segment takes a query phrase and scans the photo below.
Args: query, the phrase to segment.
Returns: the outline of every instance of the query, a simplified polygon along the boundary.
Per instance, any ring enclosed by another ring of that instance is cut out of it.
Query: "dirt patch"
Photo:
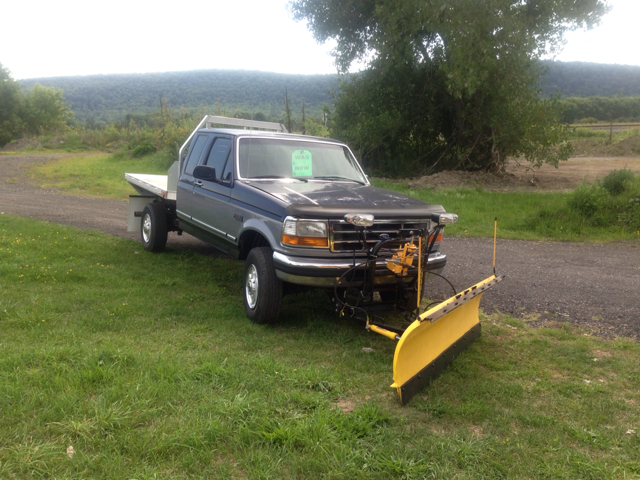
[[[612,353],[603,351],[597,349],[592,352],[592,353],[594,357],[593,358],[594,361],[598,361],[604,358],[609,357],[610,357]]]
[[[446,171],[413,179],[407,181],[409,188],[414,189],[428,188],[435,189],[460,188],[460,187],[473,188],[481,188],[493,191],[504,191],[508,189],[513,189],[518,180],[511,174],[500,176],[484,172]]]
[[[0,152],[16,152],[23,151],[27,149],[36,149],[42,146],[41,142],[37,139],[22,138],[22,139],[17,140],[9,143],[0,148]]]
[[[336,402],[334,402],[334,405],[338,407],[342,412],[346,413],[350,413],[354,411],[356,406],[356,402],[350,399],[341,399]]]
[[[471,172],[449,171],[407,180],[403,180],[411,189],[427,188],[436,189],[457,188],[461,187],[474,188],[481,188],[485,190],[501,192],[518,191],[557,191],[564,192],[573,190],[584,181],[591,183],[606,176],[609,172],[626,168],[640,175],[640,156],[636,157],[619,157],[597,158],[593,157],[579,158],[572,158],[562,163],[556,168],[551,165],[545,164],[536,169],[531,169],[526,163],[513,160],[509,162],[506,174],[500,175],[484,172]]]
[[[574,157],[611,157],[640,156],[640,135],[634,135],[627,138],[615,142],[611,144],[606,143],[601,140],[593,140],[587,139],[570,141],[574,148]]]

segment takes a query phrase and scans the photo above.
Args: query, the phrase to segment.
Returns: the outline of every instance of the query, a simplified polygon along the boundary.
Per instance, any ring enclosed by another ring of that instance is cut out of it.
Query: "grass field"
[[[492,237],[494,232],[494,218],[498,217],[498,237],[503,238],[530,240],[551,240],[593,242],[628,241],[640,241],[640,231],[631,230],[618,223],[614,213],[605,225],[596,226],[567,206],[571,193],[541,192],[530,193],[524,192],[491,192],[479,189],[453,189],[435,190],[425,189],[411,190],[403,182],[375,181],[375,185],[384,188],[392,189],[429,203],[443,205],[447,211],[459,214],[458,223],[445,228],[446,235],[486,237]]]
[[[65,157],[42,164],[32,166],[28,172],[31,179],[42,187],[57,188],[75,195],[100,197],[101,198],[127,199],[130,194],[135,193],[132,187],[124,180],[124,173],[166,174],[173,161],[166,153],[160,153],[138,159],[129,157],[125,155],[96,155]]]
[[[611,133],[608,128],[600,129],[591,128],[583,126],[572,125],[572,130],[570,131],[569,140],[589,139],[594,140],[598,140],[604,142],[609,140],[610,135],[613,142],[640,135],[640,126],[636,124],[629,124],[628,128],[623,128],[614,124],[611,127]]]
[[[335,315],[321,292],[286,298],[281,323],[268,327],[251,324],[242,311],[240,280],[243,266],[238,262],[171,249],[157,256],[144,251],[138,243],[95,232],[0,215],[0,479],[60,478],[157,479],[204,478],[336,478],[347,479],[432,478],[445,479],[550,478],[619,479],[640,477],[640,346],[631,340],[606,341],[584,335],[565,324],[540,331],[508,316],[483,317],[483,336],[429,388],[403,408],[390,388],[394,343]]]

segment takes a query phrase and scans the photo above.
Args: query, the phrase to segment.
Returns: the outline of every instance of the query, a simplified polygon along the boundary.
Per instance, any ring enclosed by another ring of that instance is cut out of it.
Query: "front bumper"
[[[343,274],[353,266],[353,262],[344,258],[334,259],[326,259],[288,256],[274,251],[273,258],[276,274],[280,280],[294,284],[318,287],[335,287]],[[376,265],[376,272],[373,284],[380,285],[394,284],[400,281],[411,282],[414,278],[413,276],[399,277],[388,269],[384,260],[377,260]],[[427,267],[427,273],[441,273],[446,263],[446,255],[434,251],[429,256]],[[344,278],[340,281],[340,285],[355,285],[359,284],[357,277],[353,280]],[[356,265],[363,262],[363,259],[356,259]]]

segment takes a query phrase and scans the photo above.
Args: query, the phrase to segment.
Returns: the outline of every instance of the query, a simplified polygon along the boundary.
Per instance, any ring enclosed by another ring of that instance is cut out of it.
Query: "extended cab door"
[[[176,201],[176,211],[178,218],[182,219],[191,220],[192,214],[192,204],[193,188],[195,180],[193,173],[194,168],[198,165],[207,145],[211,139],[211,134],[205,133],[195,135],[191,142],[186,156],[181,166],[182,168],[177,186]]]
[[[195,179],[193,191],[192,220],[200,228],[225,240],[235,243],[236,238],[229,234],[233,227],[234,220],[230,202],[231,191],[233,180],[233,166],[232,137],[216,135],[207,155],[202,157],[200,164],[214,168],[216,173],[215,180],[203,180]]]

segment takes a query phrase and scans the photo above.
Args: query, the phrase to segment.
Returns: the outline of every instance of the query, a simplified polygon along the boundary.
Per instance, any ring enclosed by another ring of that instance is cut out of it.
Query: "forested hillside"
[[[30,79],[19,81],[28,90],[36,83],[62,90],[66,101],[70,106],[78,121],[91,123],[97,121],[109,122],[122,120],[126,114],[138,114],[158,111],[161,97],[165,97],[170,108],[177,110],[182,108],[194,111],[200,109],[209,113],[219,113],[232,116],[237,113],[254,115],[262,113],[266,119],[284,121],[284,93],[287,89],[294,118],[300,118],[303,101],[307,116],[319,118],[324,105],[332,105],[333,99],[330,92],[339,90],[338,75],[297,75],[238,70],[200,70],[196,71],[136,74],[120,74]],[[563,97],[614,96],[640,96],[640,66],[610,65],[575,62],[549,62],[543,62],[548,69],[545,81],[541,83],[545,96],[558,91]],[[574,115],[591,116],[581,113]]]
[[[297,75],[237,70],[200,70],[196,71],[136,74],[120,74],[45,78],[22,80],[21,84],[28,89],[37,83],[62,90],[78,121],[119,121],[129,113],[143,113],[158,111],[161,97],[165,97],[171,109],[203,110],[209,113],[217,113],[219,108],[221,114],[231,116],[239,112],[254,114],[262,113],[266,119],[282,121],[284,116],[284,96],[286,87],[294,118],[301,116],[301,109],[304,101],[306,116],[321,117],[323,105],[330,105],[332,101],[330,90],[338,88],[338,75]]]
[[[596,96],[600,97],[619,96],[640,96],[640,66],[624,65],[616,65],[576,62],[556,62],[546,61],[542,63],[548,68],[545,81],[541,84],[544,96],[558,92],[564,97],[585,97]]]

